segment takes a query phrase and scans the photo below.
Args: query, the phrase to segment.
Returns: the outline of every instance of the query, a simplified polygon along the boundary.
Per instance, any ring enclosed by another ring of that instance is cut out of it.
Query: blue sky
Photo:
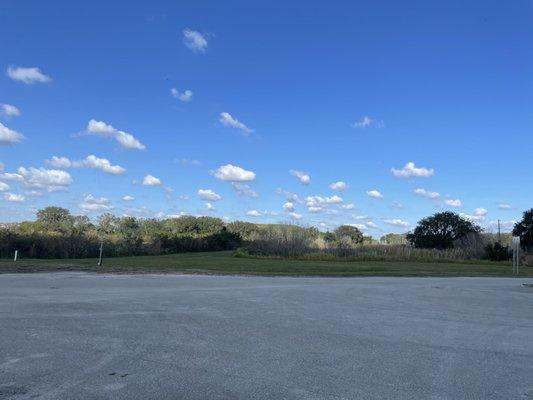
[[[185,214],[207,215],[260,222],[293,222],[330,229],[342,223],[355,224],[371,235],[410,230],[420,218],[440,210],[452,209],[493,230],[492,222],[500,218],[507,227],[532,205],[533,193],[531,166],[532,138],[533,5],[527,1],[440,2],[412,1],[319,2],[173,1],[129,2],[48,2],[3,0],[0,4],[0,158],[0,221],[32,219],[36,209],[55,204],[95,218],[103,212],[150,217]]]

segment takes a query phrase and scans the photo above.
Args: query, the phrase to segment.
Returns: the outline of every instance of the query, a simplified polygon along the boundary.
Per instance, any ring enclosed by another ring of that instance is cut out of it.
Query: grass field
[[[95,259],[48,260],[38,259],[22,259],[15,262],[11,260],[0,260],[0,273],[17,272],[76,271],[87,271],[117,273],[170,273],[174,272],[194,274],[223,274],[305,276],[512,276],[510,263],[478,262],[459,263],[397,262],[384,262],[370,261],[366,262],[286,260],[282,259],[239,258],[233,256],[233,252],[210,252],[208,253],[192,253],[156,256],[121,257],[105,259],[103,267],[97,267]],[[521,267],[520,276],[533,276],[533,267]]]

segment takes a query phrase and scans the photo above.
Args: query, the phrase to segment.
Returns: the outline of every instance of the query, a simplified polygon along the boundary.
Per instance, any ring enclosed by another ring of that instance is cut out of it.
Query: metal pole
[[[15,250],[14,257],[14,262],[16,262],[18,258],[18,250]]]
[[[500,219],[498,219],[498,243],[502,244],[501,243],[501,235],[500,231],[501,233],[500,228]]]
[[[102,266],[103,258],[103,240],[102,240],[100,245],[99,256],[98,265],[99,267]]]

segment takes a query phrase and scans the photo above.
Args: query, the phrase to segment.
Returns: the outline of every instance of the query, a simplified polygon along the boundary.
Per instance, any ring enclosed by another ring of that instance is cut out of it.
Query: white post
[[[18,250],[15,250],[14,257],[14,262],[16,262],[18,258]]]
[[[520,241],[520,237],[515,236],[514,235],[512,239],[513,257],[513,274],[514,274],[518,275],[519,271],[519,261]]]

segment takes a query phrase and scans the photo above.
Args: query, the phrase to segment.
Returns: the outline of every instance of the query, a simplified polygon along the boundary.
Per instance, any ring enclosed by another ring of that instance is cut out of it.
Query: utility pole
[[[498,243],[502,244],[501,243],[501,239],[500,224],[500,219],[498,219]]]
[[[99,257],[98,263],[98,267],[101,267],[103,262],[103,239],[100,244]]]

